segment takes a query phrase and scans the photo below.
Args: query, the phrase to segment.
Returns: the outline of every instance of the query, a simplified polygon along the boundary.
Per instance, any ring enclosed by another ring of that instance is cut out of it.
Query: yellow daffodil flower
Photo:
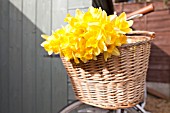
[[[57,54],[59,54],[64,57],[69,61],[73,59],[75,63],[80,63],[80,60],[84,62],[85,63],[90,60],[97,60],[97,56],[101,54],[102,54],[106,62],[108,60],[107,59],[113,55],[119,56],[120,54],[119,49],[118,51],[117,47],[127,43],[127,38],[125,34],[133,30],[129,27],[131,27],[133,23],[133,21],[126,21],[126,15],[124,12],[119,15],[120,16],[114,15],[107,16],[106,12],[104,11],[100,8],[89,7],[89,8],[87,12],[83,12],[77,8],[75,16],[71,16],[70,14],[67,14],[66,18],[63,20],[68,23],[67,25],[53,32],[51,36],[46,35],[42,35],[42,38],[46,40],[41,44],[47,52],[51,55],[52,53]]]

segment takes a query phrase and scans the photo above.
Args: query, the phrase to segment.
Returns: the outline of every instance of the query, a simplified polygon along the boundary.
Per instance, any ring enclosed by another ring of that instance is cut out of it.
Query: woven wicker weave
[[[127,37],[134,43],[124,45],[118,48],[121,54],[119,57],[113,56],[109,58],[107,62],[105,62],[102,54],[98,56],[96,61],[92,60],[85,63],[76,64],[73,62],[69,62],[62,58],[62,61],[64,65],[71,80],[72,85],[77,98],[81,101],[87,104],[107,109],[114,109],[131,107],[137,104],[143,100],[144,92],[144,88],[146,76],[148,65],[148,61],[150,53],[151,40],[154,36],[154,33],[145,31],[136,31],[130,34],[133,35]]]

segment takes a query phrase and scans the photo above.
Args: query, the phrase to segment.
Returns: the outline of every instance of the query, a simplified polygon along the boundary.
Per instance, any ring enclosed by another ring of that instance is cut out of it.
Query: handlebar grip
[[[143,15],[148,13],[154,11],[154,7],[153,4],[151,4],[149,5],[144,7],[131,13],[127,14],[127,18],[134,15],[139,14],[143,14]]]

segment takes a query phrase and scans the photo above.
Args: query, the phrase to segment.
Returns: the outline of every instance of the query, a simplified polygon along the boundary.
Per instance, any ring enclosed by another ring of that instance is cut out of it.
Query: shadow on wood
[[[52,24],[56,25],[59,20],[55,20],[56,19],[55,14],[57,9],[52,9],[51,3],[53,0],[46,1],[40,0],[31,0],[27,1],[17,0],[1,0],[0,7],[0,56],[0,113],[55,113],[64,106],[67,105],[67,75],[61,62],[60,58],[47,58],[42,56],[46,53],[40,45],[43,40],[40,36],[43,33],[50,34],[53,28]],[[61,9],[63,4],[59,4]],[[62,3],[67,3],[66,1]],[[51,21],[54,19],[55,21]]]

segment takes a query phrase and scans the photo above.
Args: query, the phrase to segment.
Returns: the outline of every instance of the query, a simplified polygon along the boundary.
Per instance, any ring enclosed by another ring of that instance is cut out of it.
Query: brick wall
[[[119,14],[119,13],[124,11],[127,13],[132,12],[141,8],[151,3],[154,5],[155,9],[155,11],[146,15],[141,18],[137,19],[134,20],[134,23],[133,28],[137,30],[141,30],[154,31],[156,34],[156,38],[153,42],[152,45],[150,58],[149,65],[148,73],[147,77],[147,81],[151,82],[170,83],[170,9],[164,6],[163,2],[156,1],[158,2],[142,3],[123,3],[115,4],[114,7],[117,13]],[[168,7],[170,7],[170,3],[169,2]]]

